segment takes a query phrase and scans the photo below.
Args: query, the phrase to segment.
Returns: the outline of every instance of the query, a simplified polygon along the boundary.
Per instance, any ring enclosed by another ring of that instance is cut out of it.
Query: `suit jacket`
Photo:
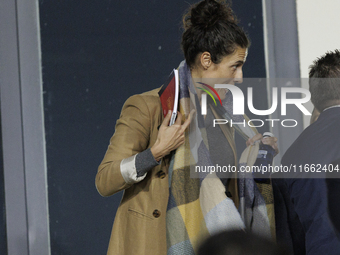
[[[169,158],[167,157],[163,158],[161,164],[150,170],[142,181],[134,184],[127,184],[122,176],[120,169],[120,164],[122,160],[152,147],[157,138],[159,125],[163,122],[163,118],[161,104],[158,94],[159,88],[139,95],[135,95],[131,97],[125,102],[119,119],[116,124],[115,131],[103,160],[99,167],[96,177],[96,186],[99,193],[104,196],[110,196],[124,189],[123,198],[117,211],[111,235],[108,251],[108,255],[123,255],[154,254],[161,255],[167,253],[166,234],[166,212],[169,194],[168,176]],[[234,152],[236,151],[231,130],[223,125],[223,129]],[[235,180],[230,185],[229,189],[233,196],[234,201],[238,200]]]
[[[330,218],[337,232],[339,239],[340,237],[340,203],[334,201],[338,201],[340,196],[340,180],[339,176],[334,176],[334,174],[340,175],[336,172],[328,172],[326,175],[327,179],[326,180],[328,195],[328,206]],[[334,162],[333,163],[334,167],[340,168],[340,158]],[[334,178],[334,177],[338,177],[339,178]]]
[[[279,243],[284,243],[289,246],[292,252],[296,255],[304,254],[313,255],[328,254],[326,255],[340,254],[340,242],[337,238],[328,215],[327,190],[325,179],[325,170],[320,173],[305,173],[304,172],[293,175],[286,175],[291,178],[278,179],[279,174],[273,174],[272,179],[273,186],[276,224],[277,239]],[[305,129],[284,155],[281,162],[283,166],[295,165],[304,167],[305,165],[310,168],[312,164],[320,164],[322,167],[327,166],[340,157],[340,137],[339,133],[340,121],[340,107],[335,107],[327,110],[321,113],[318,120]]]

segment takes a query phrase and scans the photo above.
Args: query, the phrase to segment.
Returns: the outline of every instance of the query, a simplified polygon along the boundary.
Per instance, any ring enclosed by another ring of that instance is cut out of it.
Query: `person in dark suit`
[[[294,255],[304,254],[313,255],[325,254],[330,255],[340,254],[340,241],[337,237],[328,213],[327,187],[325,178],[331,164],[340,157],[340,81],[340,66],[340,52],[336,50],[326,54],[315,61],[310,68],[309,77],[309,82],[312,102],[320,115],[317,120],[304,130],[283,156],[281,163],[284,166],[296,166],[296,173],[285,174],[279,173],[272,175],[272,181],[274,196],[276,226],[277,242],[287,244]],[[332,171],[338,175],[340,171]]]
[[[338,200],[339,200],[340,194],[340,178],[335,178],[333,177],[338,177],[336,172],[328,172],[326,175],[327,179],[326,180],[328,194],[327,192],[328,202],[328,209],[330,218],[337,232],[338,236],[339,239],[340,237],[340,204]],[[334,168],[336,168],[340,166],[340,158],[338,159],[332,163]]]

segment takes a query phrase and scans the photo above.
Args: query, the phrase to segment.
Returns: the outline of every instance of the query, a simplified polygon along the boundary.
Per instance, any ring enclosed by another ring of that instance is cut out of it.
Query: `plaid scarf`
[[[238,179],[240,202],[240,213],[235,206],[234,202],[226,196],[224,185],[215,173],[203,172],[194,172],[195,166],[209,167],[213,165],[210,156],[206,130],[203,117],[200,113],[200,104],[191,77],[191,72],[184,60],[179,66],[180,92],[179,109],[182,115],[187,117],[191,109],[196,109],[196,114],[185,134],[185,142],[172,155],[169,168],[169,197],[166,217],[167,243],[168,254],[192,255],[204,239],[211,235],[224,230],[244,229],[248,228],[255,232],[270,236],[270,231],[265,202],[258,189],[250,173],[243,173]],[[246,148],[241,157],[240,165],[253,165],[258,153],[258,144]],[[232,117],[231,105],[229,101],[224,107]],[[251,138],[254,134],[248,134]],[[232,97],[227,100],[231,101]]]

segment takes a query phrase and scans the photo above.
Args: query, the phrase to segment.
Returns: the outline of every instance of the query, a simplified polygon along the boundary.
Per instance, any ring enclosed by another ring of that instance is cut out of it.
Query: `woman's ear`
[[[200,65],[202,66],[204,70],[207,70],[211,65],[212,64],[211,55],[209,52],[203,52],[200,57]]]

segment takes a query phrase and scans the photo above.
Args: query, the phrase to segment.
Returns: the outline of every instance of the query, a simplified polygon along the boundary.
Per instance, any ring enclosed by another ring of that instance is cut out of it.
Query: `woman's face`
[[[233,84],[242,82],[243,77],[242,68],[246,60],[247,53],[247,49],[237,47],[234,53],[224,57],[220,63],[216,64],[212,63],[210,67],[206,70],[205,74],[205,78],[213,78],[221,82],[221,84]]]
[[[247,53],[247,49],[239,47],[237,47],[235,51],[231,55],[225,56],[219,64],[214,64],[212,61],[210,64],[201,74],[201,82],[206,83],[214,87],[215,84],[229,84],[233,85],[236,83],[242,83],[243,77],[242,67],[246,60]],[[225,99],[226,89],[216,89],[222,100]]]

